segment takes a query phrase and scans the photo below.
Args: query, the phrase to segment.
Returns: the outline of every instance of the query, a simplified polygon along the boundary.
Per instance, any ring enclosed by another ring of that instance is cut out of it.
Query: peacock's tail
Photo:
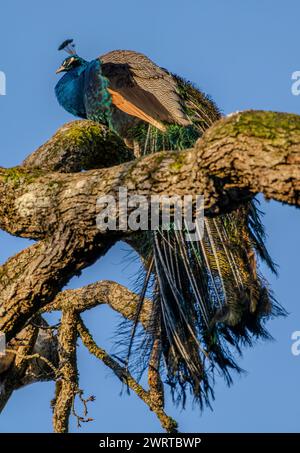
[[[177,396],[185,401],[186,388],[189,387],[201,406],[210,403],[210,397],[213,397],[213,381],[216,370],[231,384],[231,370],[242,372],[234,358],[234,354],[241,351],[241,344],[252,345],[254,339],[270,337],[264,326],[264,321],[273,315],[283,314],[283,310],[278,306],[257,267],[257,256],[265,261],[272,271],[276,272],[275,266],[264,245],[265,235],[256,201],[252,201],[231,213],[214,218],[204,217],[204,234],[197,240],[191,240],[188,231],[176,230],[172,224],[168,230],[160,230],[144,234],[143,255],[148,266],[142,286],[141,301],[136,319],[137,324],[142,303],[146,296],[147,289],[151,288],[153,301],[151,318],[143,348],[139,346],[136,350],[143,351],[142,356],[147,362],[154,339],[159,338],[161,343],[161,367],[167,381],[173,390],[178,390]],[[132,133],[140,148],[141,154],[151,153],[165,149],[182,149],[191,147],[207,128],[220,117],[220,113],[212,101],[189,83],[176,76],[179,88],[187,113],[194,123],[187,127],[170,125],[165,133],[143,123],[135,127]],[[129,356],[132,350],[133,337],[129,349]]]

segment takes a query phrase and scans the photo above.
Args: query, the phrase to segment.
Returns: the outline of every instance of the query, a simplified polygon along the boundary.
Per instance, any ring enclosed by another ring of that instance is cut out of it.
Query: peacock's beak
[[[56,74],[60,73],[65,71],[65,70],[64,66],[60,66],[56,71]]]

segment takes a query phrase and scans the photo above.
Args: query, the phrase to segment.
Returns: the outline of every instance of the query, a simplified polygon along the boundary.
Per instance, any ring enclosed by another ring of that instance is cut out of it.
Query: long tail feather
[[[133,339],[146,292],[151,286],[153,303],[150,323],[146,333],[145,347],[140,349],[149,353],[153,344],[153,338],[158,339],[161,346],[163,369],[167,380],[173,391],[184,404],[186,396],[186,389],[189,388],[201,407],[205,404],[209,405],[214,396],[213,389],[214,377],[216,373],[222,375],[228,384],[232,383],[231,371],[242,372],[235,360],[235,353],[241,353],[241,345],[252,345],[256,338],[270,338],[263,323],[272,316],[284,315],[284,311],[276,302],[263,278],[259,274],[257,263],[258,257],[265,261],[272,271],[276,273],[276,268],[265,246],[265,234],[255,200],[231,213],[215,218],[204,218],[204,236],[199,240],[190,240],[189,231],[177,231],[172,224],[168,231],[161,230],[144,236],[148,246],[146,260],[152,260],[151,279],[148,270],[145,274],[145,280],[142,286],[140,302],[137,308],[137,314],[131,333],[128,358],[131,352]],[[141,124],[132,132],[144,154],[166,149],[180,149],[193,146],[196,139],[215,121],[220,118],[220,114],[214,103],[191,84],[175,76],[188,116],[194,123],[190,126],[170,125],[164,133],[150,126]]]

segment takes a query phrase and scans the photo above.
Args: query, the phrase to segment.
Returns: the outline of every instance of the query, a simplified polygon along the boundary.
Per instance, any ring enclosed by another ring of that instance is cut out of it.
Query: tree
[[[129,195],[174,195],[203,194],[205,199],[205,215],[213,217],[235,209],[261,192],[268,198],[299,207],[300,201],[300,115],[259,111],[246,111],[223,118],[210,127],[193,148],[182,151],[166,151],[146,156],[136,160],[120,138],[100,124],[89,121],[75,121],[63,126],[52,138],[29,156],[20,166],[8,169],[0,168],[0,227],[11,234],[37,240],[33,245],[10,258],[0,269],[0,331],[6,335],[7,345],[6,355],[0,359],[0,409],[4,407],[15,389],[42,380],[56,380],[56,393],[53,402],[53,423],[55,432],[66,432],[71,411],[77,418],[79,423],[88,420],[86,414],[82,417],[75,413],[74,400],[77,394],[86,409],[87,401],[79,387],[76,354],[76,342],[78,335],[89,352],[101,360],[155,412],[165,430],[171,432],[177,431],[177,423],[164,412],[164,387],[157,365],[158,353],[154,343],[148,369],[148,390],[144,389],[130,374],[128,370],[96,344],[79,314],[100,304],[106,304],[131,321],[134,317],[139,297],[116,282],[100,281],[76,290],[62,290],[71,277],[103,256],[117,240],[125,240],[138,248],[135,242],[136,231],[98,231],[95,222],[95,208],[98,197],[109,194],[117,197],[118,186],[126,186]],[[42,313],[60,309],[62,315],[57,334],[47,325]],[[146,330],[152,302],[148,299],[139,318]]]

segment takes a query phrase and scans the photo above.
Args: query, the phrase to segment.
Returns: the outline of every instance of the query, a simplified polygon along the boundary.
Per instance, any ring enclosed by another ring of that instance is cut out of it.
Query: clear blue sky
[[[295,112],[300,114],[300,97],[292,96],[290,89],[292,72],[300,69],[299,34],[300,3],[296,0],[255,0],[244,2],[237,0],[156,0],[148,1],[134,0],[106,2],[97,0],[78,1],[74,0],[43,2],[36,0],[19,1],[11,0],[1,3],[0,52],[0,70],[5,71],[7,78],[7,95],[0,98],[0,166],[12,166],[18,164],[29,153],[51,136],[54,131],[71,117],[57,105],[53,90],[58,78],[54,72],[64,56],[56,50],[61,41],[69,36],[75,38],[79,53],[89,60],[112,49],[131,49],[143,52],[159,64],[197,83],[200,88],[212,95],[224,113],[251,108]],[[269,328],[276,342],[258,344],[254,349],[245,351],[241,364],[249,373],[237,379],[229,390],[220,379],[216,381],[216,399],[213,412],[206,409],[202,415],[189,404],[185,411],[177,410],[168,402],[168,410],[179,422],[181,430],[186,432],[283,431],[300,431],[300,356],[296,357],[291,354],[291,333],[300,329],[299,261],[300,243],[299,236],[300,212],[274,202],[264,203],[265,222],[269,235],[268,245],[273,257],[280,266],[279,279],[270,276],[269,281],[278,299],[290,313],[288,318],[269,322]],[[96,420],[83,426],[81,432],[160,431],[160,426],[151,412],[134,396],[120,395],[121,386],[111,372],[79,348],[80,386],[89,394],[96,394],[96,402],[90,406],[90,416]],[[53,396],[54,387],[53,383],[43,383],[23,389],[15,393],[0,418],[0,432],[51,432],[50,400]],[[110,278],[127,285],[135,270],[135,265],[128,266],[125,260],[126,246],[118,245],[100,262],[83,272],[82,276],[71,281],[68,287],[78,287],[96,280]],[[109,348],[118,319],[103,307],[85,315],[88,325],[101,345]],[[28,242],[0,232],[0,259],[3,263],[7,257],[26,246]],[[72,432],[77,430],[72,420]]]

